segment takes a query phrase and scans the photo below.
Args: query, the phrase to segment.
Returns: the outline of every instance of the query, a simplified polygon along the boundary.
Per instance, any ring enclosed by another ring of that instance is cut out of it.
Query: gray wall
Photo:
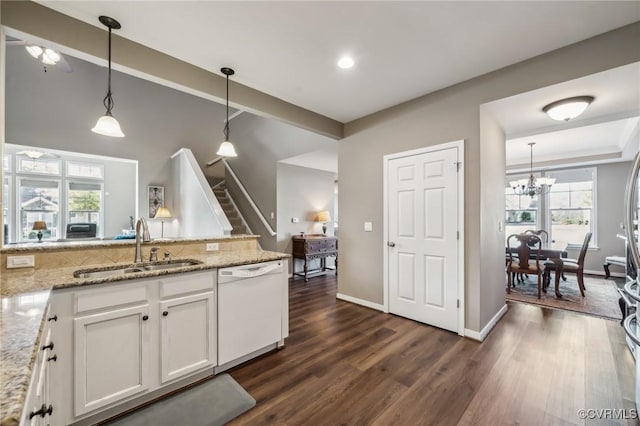
[[[604,273],[603,266],[604,257],[614,255],[625,256],[624,240],[616,237],[618,233],[624,234],[619,224],[624,221],[624,196],[627,178],[631,169],[631,162],[597,165],[597,183],[596,198],[597,220],[597,250],[588,250],[585,260],[585,269]],[[570,251],[568,257],[577,258],[579,250]],[[611,271],[624,272],[621,268],[612,267]]]
[[[106,92],[107,72],[105,68],[68,56],[67,60],[75,71],[68,74],[51,68],[45,73],[41,64],[35,60],[20,46],[9,46],[7,50],[6,76],[6,142],[25,145],[139,160],[139,214],[146,215],[146,189],[149,184],[165,186],[166,205],[172,206],[174,194],[171,182],[170,156],[181,147],[189,147],[202,165],[214,156],[222,136],[222,129],[225,111],[222,105],[118,72],[113,72],[112,79],[113,96],[115,103],[113,114],[119,121],[126,136],[120,139],[98,135],[90,131],[99,116],[105,114],[102,100]],[[131,191],[130,187],[122,186],[119,191]]]
[[[329,211],[333,220],[334,212],[333,206],[334,200],[335,177],[333,173],[314,169],[296,166],[282,163],[277,164],[277,250],[281,252],[292,253],[291,237],[302,232],[309,234],[322,234],[322,223],[314,222],[315,214],[319,211]],[[327,223],[327,235],[334,235],[333,221]],[[298,223],[292,223],[292,217],[300,218]],[[295,269],[300,272],[303,268],[298,264]],[[328,266],[331,266],[331,261],[328,261]]]
[[[345,138],[339,144],[340,204],[340,246],[341,252],[339,293],[377,303],[383,302],[383,250],[382,159],[383,155],[461,139],[465,139],[465,248],[466,328],[479,332],[496,313],[504,298],[503,285],[487,284],[481,280],[496,276],[503,266],[498,267],[503,250],[482,253],[483,240],[493,241],[502,236],[493,220],[503,216],[504,201],[492,204],[480,200],[494,193],[503,193],[504,176],[498,181],[488,169],[504,167],[504,155],[491,160],[481,152],[503,152],[504,147],[500,148],[501,138],[481,135],[480,106],[484,103],[613,68],[640,60],[640,22],[571,46],[551,52],[354,121],[345,126]],[[362,225],[364,221],[373,221],[373,232],[365,233]],[[486,135],[497,133],[487,131]]]
[[[335,144],[336,142],[326,137],[273,120],[246,113],[242,113],[230,122],[231,133],[230,138],[236,149],[238,157],[226,159],[271,226],[275,230],[277,226],[275,215],[277,208],[277,179],[278,161],[284,159],[324,148],[328,144]],[[261,235],[260,244],[265,249],[275,250],[277,246],[276,238],[268,236],[264,227],[230,177],[227,176],[227,184],[230,193],[254,233]],[[275,213],[271,220],[271,212]]]

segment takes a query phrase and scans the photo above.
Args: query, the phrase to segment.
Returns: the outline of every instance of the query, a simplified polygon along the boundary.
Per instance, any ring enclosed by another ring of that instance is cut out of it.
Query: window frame
[[[591,213],[589,228],[592,236],[588,249],[593,250],[598,250],[597,226],[598,220],[597,192],[598,180],[598,170],[597,166],[587,166],[585,167],[578,167],[553,169],[537,172],[537,176],[544,177],[554,177],[553,173],[573,171],[591,171],[591,187],[592,201],[590,209]],[[551,193],[549,192],[538,196],[539,198],[537,205],[536,229],[544,229],[549,235],[550,242],[554,240],[552,232],[552,211],[586,210],[584,207],[577,208],[555,209],[551,209]],[[567,249],[573,250],[580,249],[582,245],[582,241],[567,243]],[[515,211],[512,209],[507,209],[506,202],[507,191],[505,191],[505,234],[507,234],[506,229],[509,224],[506,219],[508,211]],[[522,172],[518,173],[511,173],[506,175],[507,181],[513,180],[522,176]],[[532,210],[534,209],[521,209],[517,211]],[[508,185],[507,190],[514,191]],[[530,197],[527,195],[522,195],[519,197]],[[562,183],[561,179],[558,183]]]

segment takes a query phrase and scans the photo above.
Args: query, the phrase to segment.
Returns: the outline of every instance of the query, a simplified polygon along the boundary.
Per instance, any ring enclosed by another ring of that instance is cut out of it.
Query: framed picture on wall
[[[148,218],[154,218],[158,209],[164,206],[164,187],[160,186],[148,186]]]

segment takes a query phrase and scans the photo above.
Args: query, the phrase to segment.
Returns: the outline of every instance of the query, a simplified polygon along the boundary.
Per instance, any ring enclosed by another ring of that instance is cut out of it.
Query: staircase
[[[239,212],[229,197],[226,192],[226,187],[224,183],[213,188],[214,195],[215,195],[232,227],[231,235],[244,234],[248,234],[250,233],[245,224]]]

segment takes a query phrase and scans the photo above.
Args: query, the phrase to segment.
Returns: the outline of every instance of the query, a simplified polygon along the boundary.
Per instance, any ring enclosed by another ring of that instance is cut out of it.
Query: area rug
[[[560,281],[560,292],[563,298],[556,298],[553,281],[549,286],[546,293],[542,292],[542,299],[537,299],[537,277],[530,276],[520,283],[516,283],[516,287],[511,289],[511,293],[506,294],[506,301],[522,302],[551,308],[568,310],[614,320],[621,320],[622,316],[618,302],[620,296],[616,289],[615,281],[589,277],[585,277],[585,298],[581,296],[575,276],[567,276],[567,281]]]
[[[221,374],[210,380],[141,409],[107,424],[111,426],[174,426],[178,425],[201,426],[214,426],[223,425],[256,405],[255,399],[249,394],[228,374]]]

